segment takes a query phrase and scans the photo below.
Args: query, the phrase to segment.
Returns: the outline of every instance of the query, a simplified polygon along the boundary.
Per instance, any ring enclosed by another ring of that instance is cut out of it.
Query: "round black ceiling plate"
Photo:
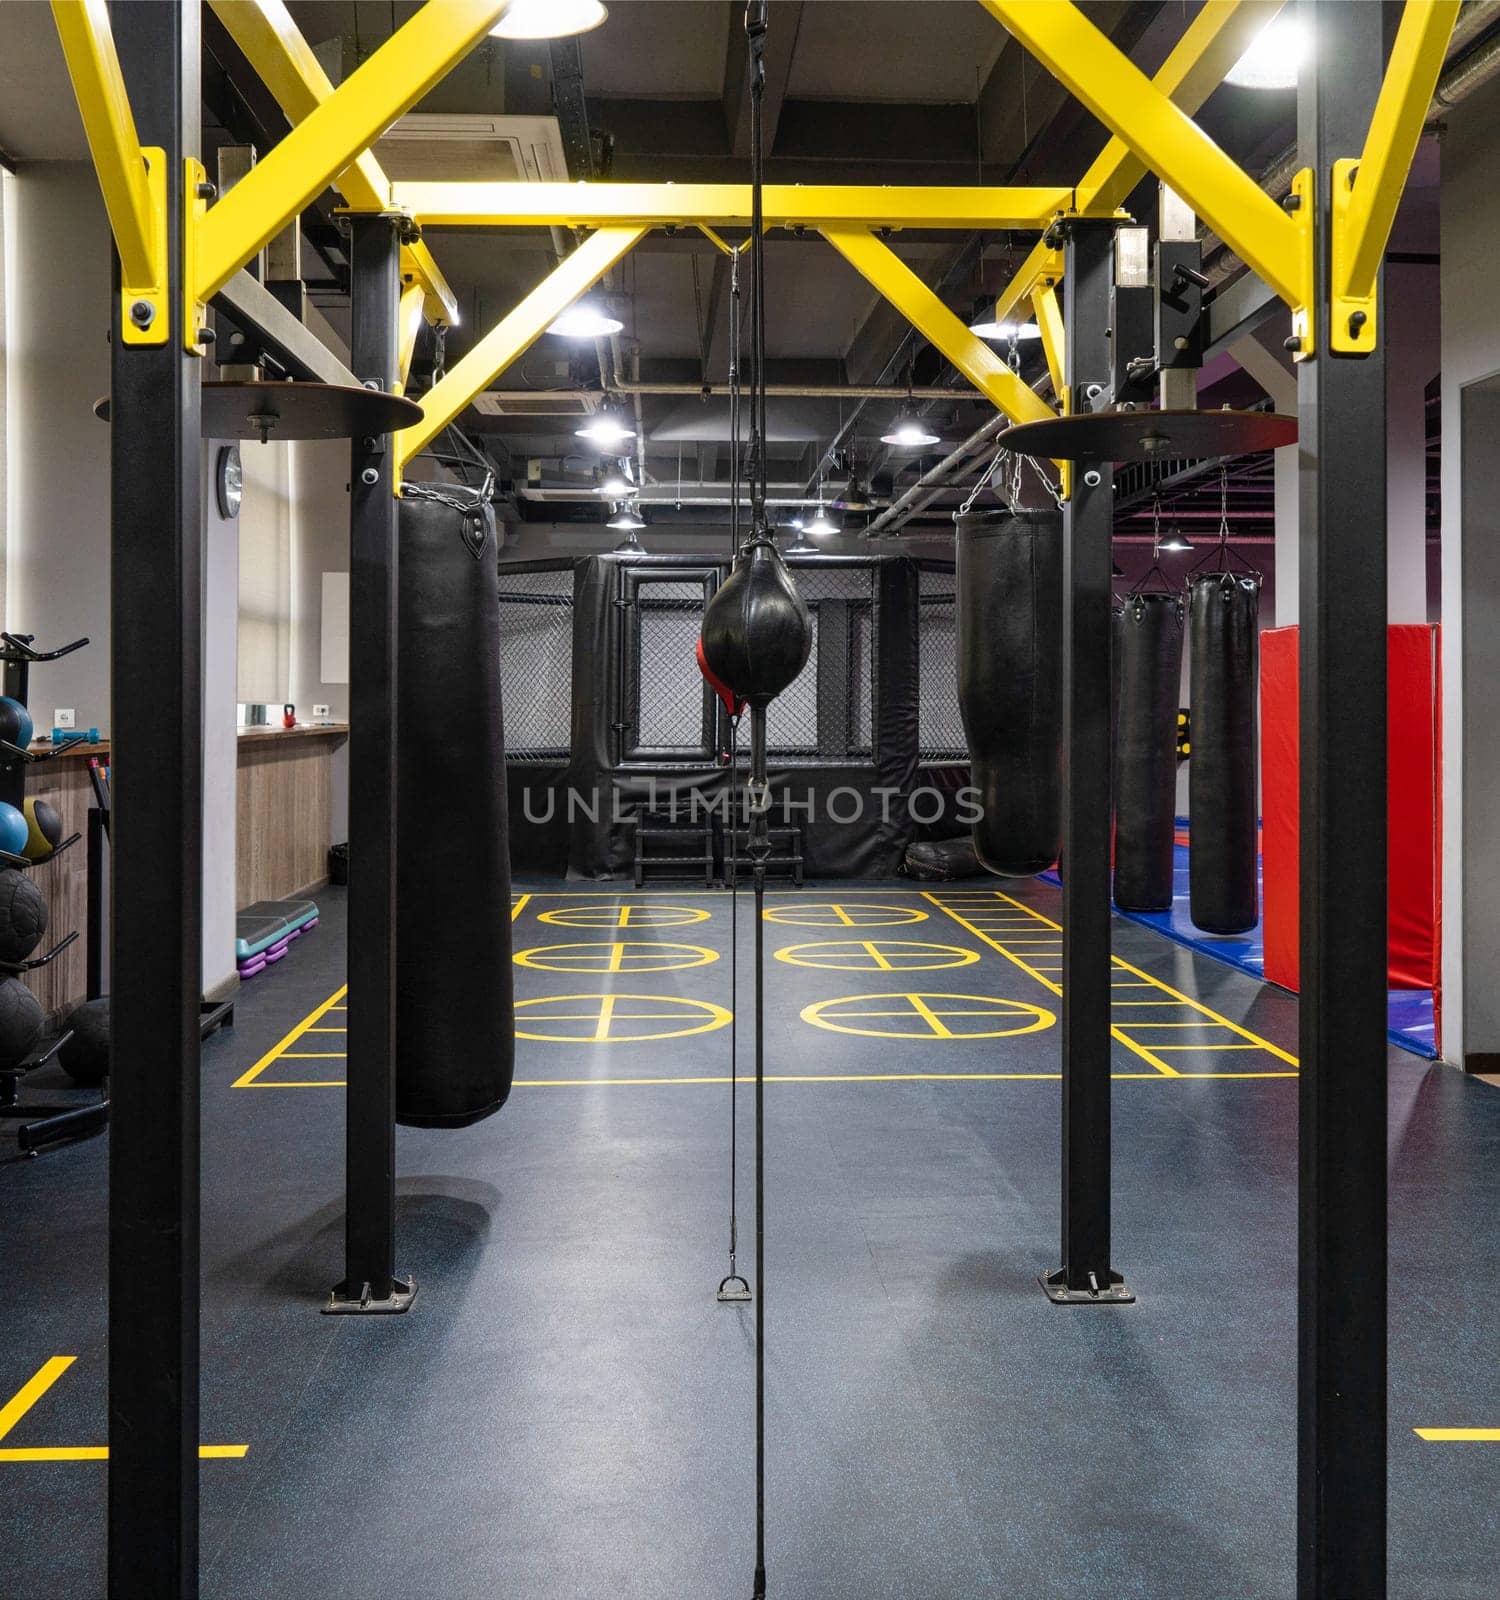
[[[1138,410],[1101,412],[1059,417],[1015,426],[998,436],[996,443],[1018,453],[1040,458],[1120,462],[1172,458],[1231,456],[1277,448],[1297,441],[1297,418],[1274,412]]]
[[[409,399],[366,388],[305,382],[266,381],[262,382],[209,382],[202,384],[202,433],[205,438],[275,440],[337,439],[391,433],[421,420],[421,407]],[[107,420],[109,413],[108,397],[95,404],[95,414]]]

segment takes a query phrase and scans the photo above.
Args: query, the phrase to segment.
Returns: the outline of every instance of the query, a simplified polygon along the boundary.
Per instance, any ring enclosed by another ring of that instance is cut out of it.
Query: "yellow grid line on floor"
[[[1131,974],[1129,978],[1112,977],[1111,989],[1150,987],[1159,991],[1167,998],[1149,1001],[1111,1000],[1112,1037],[1166,1076],[1229,1076],[1238,1074],[1204,1072],[1188,1074],[1160,1058],[1167,1053],[1261,1050],[1296,1069],[1298,1060],[1283,1049],[1116,955],[1110,956],[1114,972]],[[977,938],[1057,996],[1062,994],[1061,982],[1052,975],[1062,968],[1017,952],[1021,941],[997,937],[1019,927],[1034,932],[1041,926],[1053,931],[1050,937],[1024,941],[1027,951],[1038,945],[1054,946],[1046,954],[1061,954],[1063,926],[1002,891],[923,892],[922,896]],[[1137,1030],[1175,1025],[1170,1023],[1113,1017],[1117,1007],[1182,1007],[1196,1014],[1193,1019],[1174,1026],[1227,1029],[1240,1042],[1150,1046],[1131,1035]],[[1276,1071],[1275,1076],[1293,1075]]]

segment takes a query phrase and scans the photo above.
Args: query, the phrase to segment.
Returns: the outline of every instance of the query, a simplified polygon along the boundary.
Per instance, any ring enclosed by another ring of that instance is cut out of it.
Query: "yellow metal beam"
[[[1149,168],[1186,200],[1291,307],[1303,305],[1309,297],[1311,276],[1310,217],[1301,225],[1286,213],[1161,90],[1068,0],[980,0],[983,5],[1091,112]]]
[[[1378,271],[1460,7],[1457,0],[1407,0],[1360,159],[1335,162],[1332,176],[1331,303],[1330,345],[1336,352],[1367,352],[1375,349],[1377,332],[1375,294]]]
[[[424,289],[414,281],[403,286],[398,313],[398,393],[405,393],[416,343],[424,318]]]
[[[1197,111],[1258,32],[1282,7],[1284,0],[1207,0],[1151,82],[1189,116]],[[1095,205],[1120,206],[1147,170],[1122,139],[1113,136],[1079,181],[1078,194]],[[1013,320],[1013,314],[1032,294],[1038,284],[1061,282],[1063,271],[1063,252],[1039,241],[999,298],[992,319],[998,322]]]
[[[642,226],[601,228],[561,263],[429,390],[421,401],[424,418],[394,436],[395,478],[399,485],[404,465],[469,404],[471,400],[535,342],[549,324],[618,261],[648,231]]]
[[[425,226],[638,226],[749,227],[751,220],[751,193],[749,185],[708,184],[559,183],[394,183],[393,203]],[[1068,188],[908,187],[772,184],[764,189],[764,216],[766,227],[849,226],[976,230],[1001,228],[1042,229],[1059,210],[1072,207],[1074,191]]]
[[[334,86],[281,0],[209,0],[211,7],[291,122],[299,124],[334,93]],[[426,313],[432,322],[458,323],[457,300],[426,246],[418,241],[402,246],[402,272],[413,276],[424,286]],[[371,151],[366,150],[332,182],[353,209],[380,212],[390,206],[390,181]]]
[[[303,209],[479,42],[509,7],[511,0],[443,0],[423,6],[335,91],[315,107],[228,194],[209,210],[199,231],[197,294],[206,301],[261,247]]]
[[[53,14],[121,264],[122,338],[130,344],[162,344],[170,338],[170,310],[167,297],[166,157],[161,149],[142,149],[111,32],[105,0],[53,0]]]
[[[1041,285],[1032,291],[1031,302],[1056,396],[1063,413],[1068,412],[1064,331],[1061,311],[1056,288],[1050,285]]]
[[[819,232],[998,408],[1017,423],[1054,417],[1052,409],[942,302],[936,294],[867,227],[822,225]]]

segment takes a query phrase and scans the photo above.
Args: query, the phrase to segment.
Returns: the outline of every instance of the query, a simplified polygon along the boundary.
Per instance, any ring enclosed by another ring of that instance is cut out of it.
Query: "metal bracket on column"
[[[183,217],[181,241],[182,257],[185,267],[182,286],[183,312],[181,336],[184,348],[190,355],[203,356],[205,344],[213,338],[207,327],[207,308],[196,296],[196,255],[198,226],[207,209],[213,190],[202,162],[192,156],[184,161],[184,179],[182,201]]]
[[[402,1313],[409,1309],[418,1294],[414,1278],[392,1277],[389,1298],[377,1300],[372,1297],[370,1284],[364,1283],[358,1293],[350,1293],[347,1283],[341,1283],[330,1292],[329,1299],[322,1309],[325,1315],[373,1315]]]
[[[1094,1273],[1089,1275],[1089,1287],[1082,1289],[1069,1288],[1066,1282],[1066,1269],[1060,1268],[1048,1273],[1041,1274],[1038,1281],[1049,1299],[1056,1303],[1073,1305],[1094,1304],[1129,1304],[1135,1302],[1135,1295],[1126,1286],[1122,1275],[1114,1270],[1108,1273],[1106,1282],[1101,1285]]]
[[[1331,281],[1329,342],[1331,350],[1343,354],[1367,354],[1377,347],[1377,309],[1376,278],[1369,278],[1362,293],[1352,291],[1346,258],[1351,248],[1355,182],[1361,163],[1356,159],[1341,159],[1332,164],[1330,203],[1331,211]],[[1309,200],[1307,208],[1310,214],[1313,206]]]
[[[1286,344],[1295,363],[1313,356],[1316,346],[1316,332],[1314,307],[1315,279],[1313,262],[1316,203],[1316,178],[1311,168],[1304,168],[1293,177],[1290,193],[1283,203],[1292,214],[1301,232],[1304,265],[1302,275],[1304,290],[1302,303],[1292,308],[1292,333]]]
[[[144,273],[127,276],[125,257],[121,256],[121,338],[126,345],[151,346],[167,343],[170,336],[170,321],[167,261],[168,231],[166,207],[167,155],[161,147],[142,147],[140,154],[145,173],[146,212],[143,220],[150,244],[150,263]]]

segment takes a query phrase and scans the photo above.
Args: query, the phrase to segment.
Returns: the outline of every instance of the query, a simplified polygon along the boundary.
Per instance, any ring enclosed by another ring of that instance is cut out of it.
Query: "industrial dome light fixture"
[[[619,469],[615,468],[608,472],[604,478],[596,487],[596,492],[602,496],[616,501],[626,498],[631,492],[631,485]]]
[[[1185,553],[1190,551],[1194,548],[1193,544],[1175,524],[1166,537],[1160,541],[1159,550],[1164,553]]]
[[[870,510],[870,504],[868,492],[855,475],[852,471],[848,480],[833,503],[838,510],[858,512]]]
[[[588,440],[599,447],[617,444],[635,437],[635,432],[610,410],[602,410],[576,431],[574,436]]]
[[[812,521],[807,524],[805,531],[809,534],[832,534],[838,531],[836,525],[829,519],[826,509],[820,501]]]
[[[539,40],[565,37],[589,31],[603,23],[608,15],[607,7],[599,0],[513,0],[507,11],[490,31],[492,37],[517,40]]]
[[[970,324],[970,331],[982,339],[994,342],[1009,342],[1013,337],[1018,340],[1034,340],[1040,338],[1040,330],[1036,322],[999,322],[987,319],[982,319]]]
[[[1257,36],[1226,75],[1223,81],[1244,88],[1260,90],[1286,90],[1296,88],[1299,68],[1308,55],[1308,36],[1304,27],[1295,17],[1281,16],[1271,21]]]
[[[937,445],[941,439],[909,410],[898,414],[888,431],[881,436],[882,443],[898,448],[914,449]]]
[[[545,330],[550,334],[569,339],[590,340],[609,336],[623,331],[623,322],[586,300],[567,307]]]
[[[818,554],[818,548],[811,540],[799,519],[795,519],[790,525],[795,531],[796,536],[786,547],[785,554],[790,555]]]

